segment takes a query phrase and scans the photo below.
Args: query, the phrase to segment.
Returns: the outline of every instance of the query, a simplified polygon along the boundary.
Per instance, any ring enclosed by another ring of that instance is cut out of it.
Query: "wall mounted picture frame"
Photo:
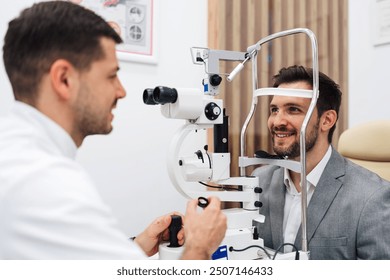
[[[157,64],[157,55],[155,45],[155,35],[154,8],[154,0],[74,0],[72,1],[92,10],[101,16],[116,30],[123,40],[122,44],[117,45],[117,55],[119,60],[132,62]]]
[[[374,6],[372,9],[371,17],[373,28],[372,26],[372,31],[374,43],[374,46],[378,46],[386,44],[390,44],[390,0],[374,0]]]

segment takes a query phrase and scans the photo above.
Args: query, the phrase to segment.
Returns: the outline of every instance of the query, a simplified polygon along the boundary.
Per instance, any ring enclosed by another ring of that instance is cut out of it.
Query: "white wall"
[[[5,5],[0,11],[0,26],[1,48],[1,53],[2,54],[3,39],[5,35],[6,31],[8,27],[8,22],[13,18],[17,16],[21,10],[28,5],[34,1],[22,0],[18,1],[12,3],[12,5]],[[4,69],[3,60],[1,55],[0,71],[0,115],[4,115],[8,110],[12,104],[13,98],[11,87],[9,83]]]
[[[167,148],[174,133],[185,121],[165,119],[161,114],[158,106],[145,106],[142,101],[142,93],[145,88],[163,85],[174,87],[194,87],[201,88],[201,80],[203,76],[203,67],[191,63],[190,47],[197,46],[207,47],[207,0],[155,0],[155,16],[157,31],[158,65],[121,62],[119,75],[127,92],[127,97],[118,103],[118,107],[114,112],[114,130],[109,136],[91,136],[86,139],[79,151],[78,159],[91,175],[104,199],[111,207],[118,218],[122,228],[129,236],[139,233],[156,217],[174,210],[185,211],[186,201],[174,188],[169,179],[166,166]],[[0,37],[4,37],[9,20],[17,16],[20,10],[37,1],[29,0],[19,0],[3,6],[0,12]],[[0,63],[0,114],[4,113],[10,106],[13,100],[9,83],[4,70],[3,63]]]
[[[349,3],[349,127],[372,120],[390,118],[390,89],[387,83],[390,81],[390,44],[378,46],[373,46],[373,29],[372,22],[373,10],[376,0],[350,0]]]

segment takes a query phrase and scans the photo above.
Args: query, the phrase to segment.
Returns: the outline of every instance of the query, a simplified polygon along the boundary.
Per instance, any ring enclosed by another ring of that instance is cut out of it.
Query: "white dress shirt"
[[[284,243],[290,243],[294,244],[296,237],[298,231],[301,224],[301,193],[297,191],[297,190],[293,182],[287,169],[284,169],[284,181],[286,188],[285,202],[284,213],[283,228],[284,238]],[[316,166],[307,176],[307,203],[309,203],[320,178],[331,155],[332,151],[331,145],[320,162]],[[291,246],[284,246],[284,252],[291,252],[294,248]]]
[[[69,135],[58,125],[50,119],[32,107],[20,102],[15,102],[14,108],[7,117],[0,119],[0,259],[143,259],[147,257],[141,249],[118,229],[117,222],[109,208],[105,205],[84,169],[74,160],[77,149],[75,144]]]

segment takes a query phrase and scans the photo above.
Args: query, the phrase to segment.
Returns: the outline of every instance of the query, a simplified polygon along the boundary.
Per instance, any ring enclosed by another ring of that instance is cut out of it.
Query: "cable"
[[[220,186],[216,186],[210,185],[200,181],[197,182],[207,187],[211,188],[222,189],[222,187]]]
[[[199,181],[197,182],[207,187],[212,188],[225,190],[230,191],[240,191],[237,189],[232,187],[228,187],[223,185],[216,186],[207,184],[203,182]]]
[[[231,246],[230,248],[229,246],[229,251],[240,252],[247,250],[251,248],[258,248],[262,250],[266,254],[269,259],[271,259],[271,255],[267,252],[265,248],[258,245],[253,245],[246,247],[242,249],[235,249]]]
[[[206,155],[208,156],[209,164],[210,169],[212,169],[211,159],[209,154],[208,151],[208,145],[205,145],[204,148]]]
[[[275,260],[277,255],[281,250],[284,247],[288,245],[292,246],[296,253],[295,256],[295,260],[299,260],[299,254],[298,249],[294,244],[290,243],[283,243],[283,244],[279,246],[275,252],[273,257],[272,260]]]

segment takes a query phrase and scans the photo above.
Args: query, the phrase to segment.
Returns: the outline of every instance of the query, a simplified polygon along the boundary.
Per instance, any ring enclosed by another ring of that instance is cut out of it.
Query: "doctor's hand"
[[[183,216],[176,212],[175,212],[170,214],[162,216],[154,220],[141,234],[137,236],[134,240],[143,250],[147,256],[151,256],[158,252],[159,244],[163,241],[169,241],[169,233],[168,228],[170,224],[172,219],[171,215],[178,215]],[[178,232],[177,236],[179,244],[182,245],[184,242],[184,230],[182,229]]]
[[[225,215],[221,210],[221,205],[220,200],[216,197],[208,197],[209,204],[204,210],[198,211],[197,206],[199,201],[195,199],[188,202],[187,208],[184,220],[185,244],[185,248],[181,258],[184,259],[211,259],[211,257],[222,241],[225,235],[227,227],[227,219]]]

